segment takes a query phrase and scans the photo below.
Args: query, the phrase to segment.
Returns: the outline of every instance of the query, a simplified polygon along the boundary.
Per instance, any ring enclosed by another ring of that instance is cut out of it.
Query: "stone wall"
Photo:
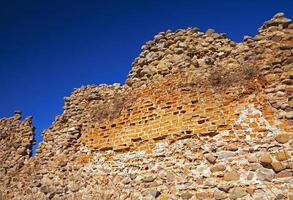
[[[31,157],[31,146],[33,142],[33,128],[30,117],[21,122],[19,112],[14,117],[0,119],[0,163],[0,199],[105,199],[288,199],[293,199],[293,162],[292,158],[293,154],[293,24],[280,12],[270,20],[264,23],[255,37],[245,36],[243,42],[238,44],[226,38],[226,34],[218,34],[211,28],[204,33],[195,28],[181,29],[174,32],[168,31],[160,33],[142,47],[142,52],[134,62],[125,85],[91,85],[75,89],[70,97],[65,98],[64,111],[43,134],[44,140],[38,147],[36,156]]]
[[[13,176],[24,166],[29,159],[32,153],[32,147],[34,140],[34,128],[32,124],[32,117],[28,117],[21,122],[21,112],[16,111],[14,117],[0,119],[0,159],[1,163],[0,174],[0,183],[4,184],[10,181]]]
[[[94,127],[90,129],[88,134],[83,134],[83,139],[86,146],[92,149],[103,150],[125,151],[132,150],[142,150],[151,151],[155,144],[153,143],[165,140],[176,140],[198,136],[216,135],[223,131],[228,132],[227,137],[236,134],[244,139],[248,136],[256,138],[258,134],[268,131],[264,124],[258,122],[259,114],[251,114],[247,116],[247,124],[241,121],[241,116],[240,111],[248,109],[249,105],[253,105],[259,108],[269,123],[288,132],[292,130],[287,120],[277,120],[271,107],[267,97],[263,90],[264,85],[254,80],[248,80],[240,85],[235,86],[224,91],[216,91],[209,87],[201,87],[184,84],[186,80],[182,77],[170,76],[158,83],[150,85],[146,88],[130,94],[136,100],[126,105],[119,117],[107,123],[97,123]],[[256,86],[254,89],[250,86]],[[252,81],[253,85],[249,85]],[[254,91],[257,91],[251,96]]]

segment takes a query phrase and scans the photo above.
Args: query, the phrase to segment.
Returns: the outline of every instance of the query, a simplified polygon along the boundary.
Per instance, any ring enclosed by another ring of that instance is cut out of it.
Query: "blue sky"
[[[0,108],[0,118],[12,116],[15,110],[21,110],[24,116],[33,115],[33,122],[36,127],[37,142],[41,141],[41,131],[49,126],[54,120],[55,116],[62,113],[63,101],[63,96],[69,96],[73,88],[88,84],[113,83],[117,82],[124,83],[132,62],[140,52],[140,47],[157,33],[168,29],[175,30],[179,28],[196,27],[203,31],[209,28],[213,28],[218,32],[226,32],[229,38],[237,42],[241,41],[244,35],[255,35],[257,31],[264,21],[272,17],[276,12],[281,11],[285,12],[286,16],[292,19],[293,11],[293,0],[214,0],[194,1],[154,0],[98,0],[94,1],[60,0],[0,0],[0,85],[1,89]]]

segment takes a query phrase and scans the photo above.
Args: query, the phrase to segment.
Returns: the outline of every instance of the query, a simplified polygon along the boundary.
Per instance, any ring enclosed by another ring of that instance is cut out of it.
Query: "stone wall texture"
[[[216,33],[213,29],[209,29],[204,33],[195,28],[180,29],[174,32],[168,30],[157,35],[143,46],[141,54],[135,59],[125,84],[101,85],[90,85],[75,89],[70,97],[65,97],[64,110],[49,128],[43,131],[43,140],[38,147],[36,155],[32,156],[31,151],[34,140],[34,129],[31,116],[21,121],[21,113],[16,111],[13,117],[0,119],[0,200],[12,199],[19,200],[51,200],[126,199],[157,199],[161,200],[190,199],[242,199],[277,200],[286,199],[293,200],[293,35],[293,23],[281,13],[277,13],[273,18],[265,22],[255,37],[245,36],[242,43],[236,43],[226,38],[226,34]]]

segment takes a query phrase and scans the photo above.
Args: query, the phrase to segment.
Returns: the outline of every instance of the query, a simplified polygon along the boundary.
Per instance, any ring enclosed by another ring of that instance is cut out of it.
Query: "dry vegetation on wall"
[[[96,120],[98,122],[112,121],[113,120],[119,116],[120,116],[120,114],[125,105],[127,97],[125,94],[121,95],[122,94],[116,94],[113,99],[110,100],[98,105],[96,110],[92,113],[92,118]]]
[[[256,78],[261,78],[260,75],[259,69],[257,66],[253,65],[248,65],[250,66],[245,66],[235,69],[227,69],[223,67],[217,67],[213,69],[208,78],[209,81],[212,86],[217,90],[222,90],[224,89],[232,86],[239,83],[246,84],[247,80],[252,80]]]

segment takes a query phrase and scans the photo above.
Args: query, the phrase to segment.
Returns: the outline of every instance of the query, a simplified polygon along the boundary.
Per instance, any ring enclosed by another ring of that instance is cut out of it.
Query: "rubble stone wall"
[[[141,54],[135,59],[125,84],[101,85],[84,86],[73,91],[70,97],[64,97],[64,111],[55,120],[49,128],[43,131],[43,140],[38,147],[36,155],[31,157],[31,149],[34,139],[34,129],[30,117],[21,121],[19,111],[13,117],[0,119],[0,199],[29,200],[124,199],[157,199],[161,200],[190,199],[289,199],[293,199],[293,29],[292,22],[281,13],[277,13],[272,19],[265,22],[255,37],[245,36],[242,43],[236,43],[226,38],[226,34],[216,33],[213,29],[209,29],[204,33],[195,28],[180,29],[176,31],[161,32],[143,46]]]
[[[34,140],[34,128],[32,124],[32,117],[28,117],[21,122],[21,113],[16,111],[14,117],[0,119],[0,164],[1,162],[0,169],[0,182],[5,184],[5,181],[10,181],[5,178],[6,177],[12,178],[15,174],[17,172],[24,166],[30,157],[32,153],[32,147]]]

